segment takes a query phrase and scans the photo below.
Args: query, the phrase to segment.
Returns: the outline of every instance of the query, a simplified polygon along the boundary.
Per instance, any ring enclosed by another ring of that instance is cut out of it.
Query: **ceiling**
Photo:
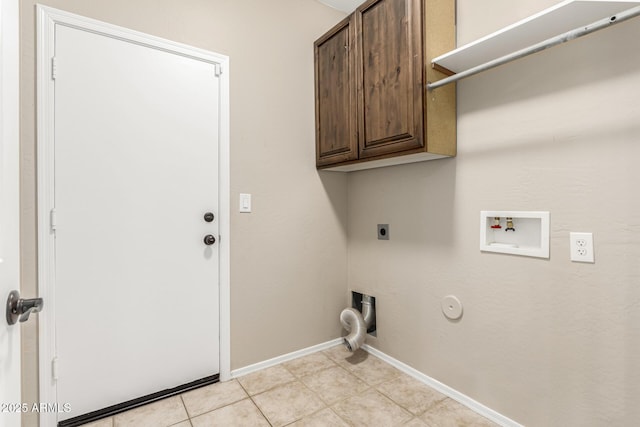
[[[363,0],[319,0],[320,2],[325,4],[329,6],[347,13],[354,11],[359,4],[363,2]]]

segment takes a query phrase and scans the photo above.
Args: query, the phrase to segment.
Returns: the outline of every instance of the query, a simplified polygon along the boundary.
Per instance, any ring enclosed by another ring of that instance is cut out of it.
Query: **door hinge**
[[[57,228],[57,215],[55,207],[54,209],[51,209],[50,214],[50,227],[51,231],[55,231]]]
[[[55,80],[57,76],[57,59],[55,56],[51,58],[51,76],[52,80]]]
[[[56,357],[54,357],[51,363],[52,379],[56,381],[58,380],[58,358]]]
[[[222,68],[221,64],[215,63],[214,65],[215,75],[216,77],[220,77],[223,71]]]

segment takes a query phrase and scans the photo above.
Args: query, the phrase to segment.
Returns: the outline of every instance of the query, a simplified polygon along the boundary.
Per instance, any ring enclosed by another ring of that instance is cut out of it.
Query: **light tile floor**
[[[378,358],[361,350],[351,354],[340,344],[330,349],[274,366],[230,381],[201,388],[90,424],[84,427],[141,427],[282,426],[308,427],[373,426],[491,427],[495,424],[449,398],[389,365]]]

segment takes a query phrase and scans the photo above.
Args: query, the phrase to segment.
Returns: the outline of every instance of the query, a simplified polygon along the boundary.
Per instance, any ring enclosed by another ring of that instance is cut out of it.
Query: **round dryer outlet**
[[[452,295],[448,295],[443,298],[441,304],[442,312],[448,319],[453,320],[457,320],[462,317],[463,309],[462,305],[460,301],[456,296]]]

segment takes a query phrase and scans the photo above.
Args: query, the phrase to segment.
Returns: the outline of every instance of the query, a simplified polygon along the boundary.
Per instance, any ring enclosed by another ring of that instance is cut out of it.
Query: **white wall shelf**
[[[456,73],[464,71],[528,47],[561,34],[606,18],[640,5],[640,1],[622,0],[613,1],[599,0],[566,0],[558,4],[502,29],[433,59],[432,63],[446,68]]]

